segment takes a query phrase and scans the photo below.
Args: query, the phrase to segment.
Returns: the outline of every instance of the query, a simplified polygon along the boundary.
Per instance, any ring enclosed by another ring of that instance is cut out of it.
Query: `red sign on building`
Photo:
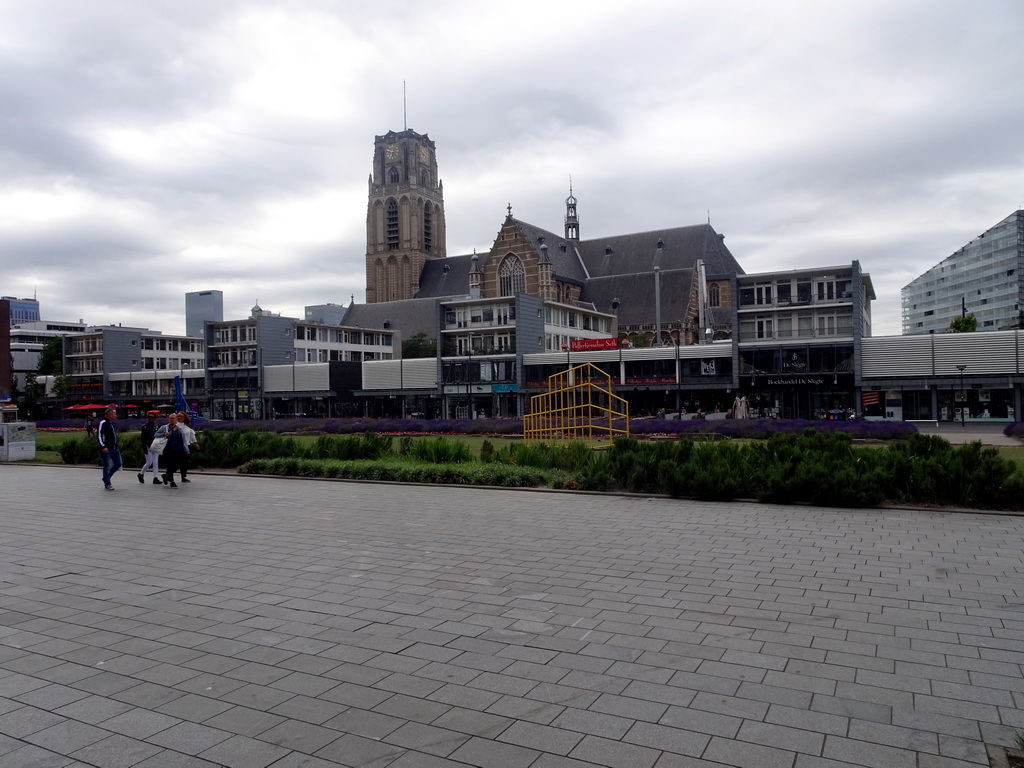
[[[581,339],[570,341],[570,351],[606,350],[611,349],[613,350],[618,348],[618,340],[615,338],[610,338],[586,339]]]

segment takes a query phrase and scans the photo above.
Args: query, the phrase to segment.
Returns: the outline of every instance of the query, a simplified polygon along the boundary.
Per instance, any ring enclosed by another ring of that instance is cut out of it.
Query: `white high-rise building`
[[[1013,213],[908,284],[902,290],[902,334],[907,335],[945,332],[954,318],[970,313],[974,314],[979,332],[1024,328],[1024,209]]]

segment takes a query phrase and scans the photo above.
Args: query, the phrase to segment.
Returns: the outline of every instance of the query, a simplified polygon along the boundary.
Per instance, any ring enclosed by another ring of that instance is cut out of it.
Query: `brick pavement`
[[[1015,728],[1024,728],[1024,518],[995,515],[702,503],[653,498],[365,484],[205,475],[177,491],[137,483],[132,473],[120,473],[117,493],[103,493],[99,470],[0,465],[0,766],[319,768],[330,766],[540,768],[709,768],[713,766],[808,768],[976,768],[987,763],[983,742],[1011,744]]]

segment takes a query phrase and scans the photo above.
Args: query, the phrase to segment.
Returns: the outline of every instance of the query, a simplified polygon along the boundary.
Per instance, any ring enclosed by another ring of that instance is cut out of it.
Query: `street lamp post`
[[[677,415],[681,413],[681,375],[680,356],[681,328],[680,331],[680,336],[677,336],[676,343],[676,369],[677,387],[676,394],[675,411]]]
[[[185,381],[183,375],[184,368],[190,367],[190,363],[180,358],[179,365],[179,390],[183,403],[185,403]],[[177,409],[179,403],[175,402],[175,408]],[[188,410],[186,405],[185,411]]]
[[[474,419],[473,406],[473,397],[471,385],[472,353],[472,348],[467,349],[466,379],[467,387],[467,415],[470,420]]]
[[[965,428],[965,413],[967,405],[967,397],[964,388],[964,372],[968,366],[964,364],[955,365],[960,373],[960,394],[963,399],[961,407],[961,419],[962,427]],[[956,405],[956,400],[954,397],[954,409]]]
[[[661,334],[661,312],[660,289],[660,266],[654,266],[655,298],[655,317],[656,331],[653,346],[659,347],[662,346]]]

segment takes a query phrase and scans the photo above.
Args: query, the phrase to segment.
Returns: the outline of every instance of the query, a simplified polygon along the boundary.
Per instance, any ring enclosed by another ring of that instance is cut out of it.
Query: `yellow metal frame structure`
[[[588,362],[548,377],[548,392],[530,397],[530,411],[524,418],[524,442],[585,440],[593,447],[609,447],[616,436],[629,436],[629,412],[628,401],[612,393],[611,377],[604,371]],[[617,429],[613,422],[622,418],[626,427]]]

